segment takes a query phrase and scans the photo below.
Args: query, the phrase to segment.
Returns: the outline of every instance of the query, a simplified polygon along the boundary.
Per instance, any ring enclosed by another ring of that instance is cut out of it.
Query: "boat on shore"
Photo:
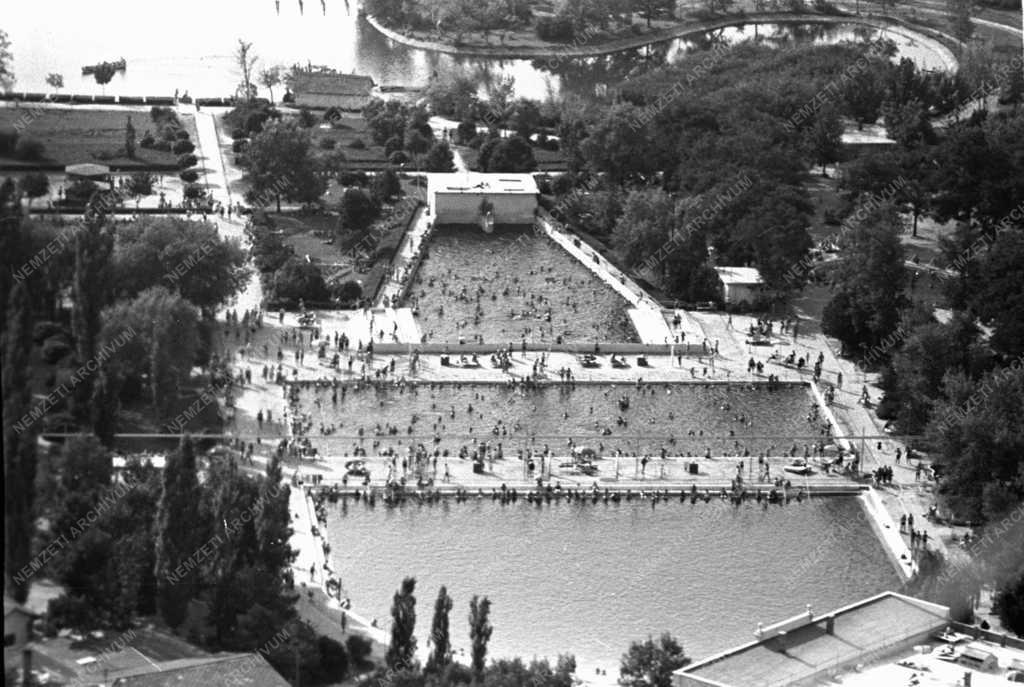
[[[103,66],[110,66],[117,72],[122,72],[126,70],[126,60],[122,57],[121,59],[111,62],[103,62],[92,65],[87,65],[82,67],[82,75],[90,75],[95,73],[97,69]]]

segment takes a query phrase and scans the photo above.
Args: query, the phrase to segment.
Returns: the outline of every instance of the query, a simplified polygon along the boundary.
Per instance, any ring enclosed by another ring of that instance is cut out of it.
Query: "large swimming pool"
[[[830,497],[765,507],[752,503],[734,506],[714,500],[709,503],[649,502],[533,505],[523,501],[503,506],[488,499],[458,503],[449,500],[435,505],[367,508],[362,502],[329,506],[328,525],[332,561],[355,610],[388,626],[392,596],[405,576],[416,577],[417,633],[422,650],[427,640],[437,589],[445,584],[455,603],[450,616],[454,649],[468,649],[468,603],[473,594],[487,595],[493,602],[490,656],[552,657],[568,651],[577,656],[581,676],[592,677],[598,665],[617,677],[617,661],[632,640],[669,631],[680,639],[689,655],[698,658],[752,639],[757,622],[770,623],[804,611],[807,603],[822,612],[898,585],[898,576],[864,517],[856,497]]]
[[[824,421],[809,415],[813,400],[803,385],[782,385],[770,391],[766,384],[604,384],[548,385],[528,392],[503,385],[444,383],[400,389],[347,386],[345,394],[330,388],[302,388],[295,411],[306,418],[309,435],[326,455],[352,455],[354,447],[362,447],[371,455],[390,447],[404,455],[409,446],[423,443],[431,453],[436,449],[454,456],[460,448],[478,442],[501,443],[504,455],[532,446],[539,450],[547,444],[562,456],[570,436],[576,444],[594,447],[602,454],[659,454],[662,448],[671,456],[736,455],[780,455],[795,450],[801,456],[809,438],[820,434]]]
[[[528,229],[498,229],[491,235],[477,229],[439,228],[427,245],[427,256],[418,269],[405,304],[415,308],[420,329],[430,342],[457,343],[461,337],[468,341],[482,340],[489,343],[556,342],[560,338],[564,343],[631,342],[638,340],[626,310],[626,301],[551,240]]]

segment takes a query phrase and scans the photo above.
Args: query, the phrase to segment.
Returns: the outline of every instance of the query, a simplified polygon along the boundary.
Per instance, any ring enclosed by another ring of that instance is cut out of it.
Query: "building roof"
[[[64,171],[68,174],[85,177],[91,177],[108,175],[111,171],[109,166],[93,163],[81,163],[66,166]]]
[[[454,173],[433,173],[427,174],[428,186],[428,195],[435,193],[498,194],[535,195],[539,192],[536,181],[531,173],[498,173],[456,172]]]
[[[297,94],[311,94],[345,96],[369,96],[374,85],[373,79],[369,76],[350,74],[304,72],[294,76],[291,85],[293,91]]]
[[[39,617],[38,615],[23,605],[18,603],[12,598],[5,595],[4,598],[4,617],[6,618],[12,614],[19,613],[31,618]]]
[[[194,685],[218,685],[229,684],[241,687],[288,687],[289,683],[270,666],[261,654],[249,653],[203,658],[186,658],[132,669],[109,675],[114,687],[190,687]]]
[[[716,655],[675,672],[708,685],[745,687],[751,685],[793,684],[811,678],[822,671],[864,659],[867,655],[885,647],[897,647],[900,642],[945,626],[948,622],[948,608],[892,592],[886,592],[817,617],[808,613],[762,629],[761,639]],[[828,618],[833,622],[832,632],[828,631]]]
[[[764,283],[759,271],[755,268],[726,266],[727,267],[714,267],[722,283],[728,285],[760,285]]]

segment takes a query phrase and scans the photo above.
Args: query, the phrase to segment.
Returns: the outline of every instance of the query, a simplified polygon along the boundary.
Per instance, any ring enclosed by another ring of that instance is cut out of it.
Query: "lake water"
[[[772,43],[830,43],[851,39],[872,39],[878,32],[845,26],[807,25],[769,25],[726,28],[704,38],[666,41],[652,46],[601,57],[574,60],[559,58],[541,61],[464,58],[408,48],[383,37],[357,15],[355,0],[323,0],[306,0],[301,14],[298,0],[281,0],[279,15],[272,0],[183,0],[167,6],[140,3],[135,0],[105,0],[101,3],[38,0],[28,3],[8,3],[3,12],[3,27],[11,37],[17,90],[49,91],[44,79],[49,72],[64,74],[65,92],[122,95],[171,95],[176,88],[196,96],[231,96],[240,78],[232,58],[239,37],[253,43],[262,65],[308,63],[328,65],[340,71],[368,74],[379,84],[423,86],[432,74],[462,70],[477,79],[482,89],[500,78],[514,77],[517,95],[540,99],[567,89],[586,94],[656,64],[673,61],[690,49],[709,46],[712,41],[734,42],[756,36]],[[128,61],[127,71],[118,75],[103,89],[90,77],[81,76],[81,66],[123,57]],[[927,69],[942,65],[928,48],[898,34],[889,34],[901,51]],[[638,66],[638,57],[650,58]]]
[[[682,642],[689,656],[700,658],[752,639],[757,622],[769,623],[803,612],[807,603],[820,613],[898,585],[898,576],[869,526],[856,497],[831,497],[773,506],[663,502],[652,508],[650,502],[534,505],[523,502],[502,506],[490,500],[370,509],[361,503],[329,506],[328,525],[332,562],[356,611],[389,626],[391,600],[404,575],[417,578],[417,635],[423,650],[439,586],[446,585],[455,603],[450,616],[454,648],[468,650],[468,605],[472,594],[486,595],[493,601],[490,656],[554,657],[559,653],[575,653],[583,676],[593,676],[596,665],[617,676],[618,659],[631,641],[668,630]]]
[[[627,313],[627,301],[550,239],[529,229],[500,230],[488,235],[478,229],[441,228],[433,235],[427,245],[428,255],[418,269],[405,305],[419,304],[417,322],[429,342],[456,344],[463,335],[468,342],[481,335],[484,342],[517,343],[524,339],[532,343],[555,343],[560,336],[562,343],[637,342],[637,336]]]

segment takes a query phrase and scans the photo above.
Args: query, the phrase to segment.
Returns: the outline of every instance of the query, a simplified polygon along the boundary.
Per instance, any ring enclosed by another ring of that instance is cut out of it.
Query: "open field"
[[[136,159],[129,159],[124,155],[125,127],[129,114],[136,131],[136,141],[141,140],[147,129],[153,131],[155,127],[147,114],[126,112],[122,110],[86,110],[64,109],[26,110],[18,108],[1,108],[0,113],[0,129],[12,129],[19,120],[26,125],[21,135],[41,141],[45,145],[44,159],[39,162],[20,161],[8,156],[0,156],[0,166],[31,168],[40,165],[64,165],[82,163],[99,163],[114,166],[140,169],[175,165],[179,155],[136,146]],[[191,116],[181,115],[180,119],[194,142],[196,138],[194,122]]]

